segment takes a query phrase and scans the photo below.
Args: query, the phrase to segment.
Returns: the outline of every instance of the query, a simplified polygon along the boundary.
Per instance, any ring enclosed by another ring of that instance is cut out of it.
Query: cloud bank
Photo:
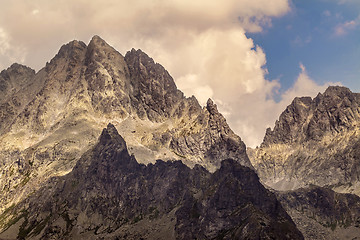
[[[295,85],[283,94],[279,103],[274,100],[274,95],[280,87],[278,80],[267,80],[266,56],[261,46],[256,46],[252,40],[246,36],[246,32],[261,32],[264,28],[271,27],[271,19],[286,14],[290,9],[288,0],[224,0],[220,2],[203,0],[158,0],[154,1],[142,0],[127,1],[123,0],[92,1],[78,0],[36,0],[30,1],[20,0],[2,2],[0,13],[0,67],[4,68],[14,61],[22,62],[34,68],[38,69],[54,56],[60,45],[74,39],[87,41],[97,33],[122,53],[132,48],[141,48],[167,69],[173,76],[179,88],[188,96],[195,95],[203,105],[209,97],[213,98],[235,132],[239,134],[248,146],[254,146],[260,143],[264,135],[266,127],[273,125],[275,120],[292,98],[301,95],[312,95],[324,90],[326,86],[319,86],[309,78],[303,66]]]

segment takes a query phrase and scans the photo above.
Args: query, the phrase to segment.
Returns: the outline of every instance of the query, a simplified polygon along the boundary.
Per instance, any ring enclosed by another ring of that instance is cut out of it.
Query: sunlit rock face
[[[82,154],[95,144],[98,136],[108,123],[112,122],[128,143],[129,150],[142,164],[155,163],[156,159],[171,160],[179,160],[191,167],[198,163],[210,171],[214,171],[220,167],[220,161],[230,157],[245,166],[252,167],[247,155],[244,143],[229,127],[224,118],[218,111],[215,104],[210,100],[203,108],[194,97],[187,98],[177,88],[170,74],[160,65],[140,50],[132,50],[123,56],[99,37],[95,35],[88,45],[80,41],[73,41],[61,47],[57,55],[38,72],[24,66],[15,64],[0,73],[0,177],[0,212],[24,198],[42,185],[50,177],[63,175],[71,171]]]
[[[17,205],[9,209],[1,216],[3,220],[0,224],[0,238],[15,239],[165,239],[303,239],[302,235],[276,198],[274,194],[264,188],[254,170],[241,165],[236,161],[229,159],[222,161],[220,168],[213,173],[198,165],[191,169],[180,161],[166,161],[159,160],[154,164],[139,164],[134,157],[129,154],[125,140],[119,135],[114,125],[110,124],[102,132],[96,145],[87,151],[80,159],[70,173],[64,176],[51,178],[46,185]]]
[[[260,177],[264,183],[278,190],[285,190],[294,189],[311,184],[322,186],[327,186],[339,192],[350,192],[360,195],[360,94],[351,92],[347,87],[329,87],[326,91],[313,99],[309,97],[295,98],[281,115],[273,130],[268,129],[260,147],[248,151],[250,158]]]

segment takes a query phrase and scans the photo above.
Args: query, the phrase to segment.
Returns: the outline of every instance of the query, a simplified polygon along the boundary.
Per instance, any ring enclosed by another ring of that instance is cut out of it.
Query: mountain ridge
[[[276,122],[273,130],[267,129],[263,142],[259,148],[249,152],[253,163],[263,181],[272,187],[279,190],[287,190],[299,188],[311,184],[329,187],[340,192],[360,193],[360,161],[358,153],[358,146],[360,142],[360,94],[352,93],[348,88],[337,86],[330,86],[323,94],[319,93],[314,99],[308,98],[297,98],[289,105]]]
[[[331,87],[314,98],[298,96],[281,115],[273,130],[268,129],[260,147],[247,153],[245,144],[231,129],[213,101],[209,99],[205,106],[201,106],[195,97],[185,97],[167,70],[141,50],[132,49],[123,56],[98,36],[94,36],[88,44],[75,40],[65,44],[44,68],[37,72],[27,67],[15,64],[0,73],[0,90],[5,93],[0,101],[0,218],[3,232],[0,238],[31,238],[88,237],[138,239],[144,236],[158,239],[162,237],[167,239],[218,238],[228,239],[235,238],[303,238],[296,226],[302,231],[306,239],[320,239],[344,232],[348,235],[346,220],[353,231],[359,229],[357,215],[360,200],[357,196],[342,194],[340,192],[359,194],[360,95],[342,87]],[[339,215],[339,207],[346,210],[346,215]],[[312,207],[312,200],[318,204]],[[321,187],[311,187],[314,183]],[[288,215],[294,219],[296,227]],[[328,215],[323,213],[331,209]]]
[[[159,160],[154,164],[145,165],[137,163],[136,159],[128,153],[125,141],[118,133],[114,125],[109,124],[102,132],[96,145],[82,156],[70,173],[64,176],[51,178],[49,183],[24,201],[5,212],[0,219],[1,226],[5,230],[0,237],[35,239],[57,239],[62,238],[85,239],[89,237],[99,239],[137,239],[141,238],[152,239],[212,239],[216,238],[227,239],[303,239],[302,234],[296,229],[295,225],[277,200],[275,196],[263,187],[254,171],[230,159],[222,161],[220,168],[212,174],[198,164],[192,170],[180,161],[166,162]]]
[[[113,122],[128,142],[129,150],[142,163],[153,163],[160,158],[166,160],[180,159],[186,164],[192,167],[196,164],[200,164],[212,171],[220,167],[221,160],[231,157],[247,167],[252,167],[247,155],[245,146],[240,137],[235,134],[227,124],[225,119],[218,111],[215,104],[209,102],[209,106],[201,107],[195,97],[186,98],[181,91],[177,89],[174,80],[164,68],[140,50],[129,51],[124,57],[117,51],[98,36],[94,36],[88,45],[76,40],[62,46],[53,59],[42,69],[36,73],[29,69],[28,84],[10,95],[14,102],[20,102],[20,106],[7,101],[0,105],[0,165],[2,169],[0,184],[0,189],[5,192],[0,198],[0,212],[10,205],[19,201],[38,188],[51,176],[60,176],[70,172],[82,154],[95,144],[97,137],[109,121]]]

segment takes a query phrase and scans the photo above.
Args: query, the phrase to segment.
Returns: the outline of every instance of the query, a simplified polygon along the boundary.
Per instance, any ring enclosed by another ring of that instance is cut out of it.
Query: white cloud
[[[6,63],[11,60],[22,61],[27,51],[25,63],[37,69],[42,67],[54,56],[60,45],[73,39],[87,41],[95,34],[100,35],[123,54],[133,47],[142,49],[165,67],[175,79],[179,87],[189,96],[195,95],[202,104],[210,97],[214,99],[232,127],[243,139],[247,145],[253,146],[259,144],[264,135],[266,127],[273,125],[275,120],[293,96],[313,94],[314,89],[321,91],[326,86],[318,86],[308,77],[304,68],[293,88],[284,93],[281,103],[274,102],[273,94],[281,87],[277,80],[266,80],[266,55],[262,48],[256,45],[244,33],[260,31],[265,27],[271,26],[271,18],[281,16],[289,11],[289,0],[224,0],[220,2],[204,0],[159,0],[155,1],[141,0],[126,1],[122,0],[110,0],[106,1],[96,0],[89,1],[81,0],[36,0],[30,1],[14,0],[3,2],[0,11],[0,20],[5,30],[0,31],[0,63]],[[302,41],[311,41],[310,37]]]
[[[5,31],[1,28],[0,29],[0,54],[3,54],[10,48],[9,39]]]
[[[196,97],[201,105],[205,105],[207,100],[210,98],[213,98],[213,92],[212,88],[208,85],[202,85],[200,80],[199,80],[197,75],[193,74],[189,74],[184,76],[180,77],[176,80],[177,87],[183,90],[187,96],[196,96]]]
[[[335,37],[336,36],[341,36],[345,35],[349,32],[356,29],[359,25],[360,27],[360,14],[356,19],[348,21],[346,21],[337,25],[334,30]]]
[[[252,40],[246,37],[243,30],[238,28],[232,28],[225,30],[209,30],[200,34],[190,42],[169,54],[163,52],[163,58],[171,59],[175,63],[174,67],[170,66],[170,68],[175,68],[180,65],[186,60],[185,68],[192,73],[192,77],[196,76],[199,86],[204,86],[208,85],[213,89],[217,89],[214,93],[214,98],[218,98],[224,101],[231,101],[233,95],[253,92],[257,89],[262,87],[264,83],[264,75],[267,71],[262,68],[266,62],[265,55],[260,47],[255,47]],[[189,86],[191,91],[195,86]],[[174,59],[173,55],[178,56]],[[183,88],[185,92],[188,90]],[[179,80],[183,79],[180,76]],[[163,62],[170,62],[166,60]]]
[[[0,26],[0,67],[4,68],[8,65],[14,62],[24,63],[25,59],[26,53],[25,49],[20,47],[16,47],[11,43],[11,39],[7,32],[2,28]]]
[[[28,49],[29,54],[26,60],[34,67],[38,69],[55,54],[60,45],[73,39],[88,40],[95,34],[102,36],[106,40],[113,39],[110,43],[122,52],[128,51],[137,42],[140,49],[151,45],[156,47],[158,41],[166,45],[160,47],[166,50],[190,43],[192,38],[196,38],[198,35],[213,29],[217,31],[235,27],[247,31],[260,31],[264,25],[271,25],[270,19],[285,14],[289,9],[288,0],[225,0],[220,3],[216,1],[198,0],[159,0],[155,1],[139,0],[130,1],[120,0],[109,0],[105,1],[97,0],[88,1],[82,0],[36,0],[32,1],[15,0],[2,3],[0,11],[0,19],[12,40],[14,46],[24,46]],[[149,54],[157,53],[158,49],[153,49]]]
[[[34,15],[40,14],[38,13],[41,12],[37,9],[34,9],[34,11],[33,9],[31,13]]]

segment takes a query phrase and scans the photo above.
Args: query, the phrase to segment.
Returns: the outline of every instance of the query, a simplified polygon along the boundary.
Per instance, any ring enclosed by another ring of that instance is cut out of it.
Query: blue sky
[[[323,84],[327,82],[340,82],[354,91],[360,92],[360,1],[345,1],[342,3],[338,1],[322,0],[294,0],[291,4],[291,11],[284,16],[272,19],[272,26],[259,33],[248,33],[247,36],[253,39],[256,44],[263,48],[267,57],[267,62],[266,66],[269,73],[267,78],[272,79],[279,79],[281,84],[280,92],[285,91],[292,86],[299,73],[299,62],[305,66],[310,77],[319,84]]]

